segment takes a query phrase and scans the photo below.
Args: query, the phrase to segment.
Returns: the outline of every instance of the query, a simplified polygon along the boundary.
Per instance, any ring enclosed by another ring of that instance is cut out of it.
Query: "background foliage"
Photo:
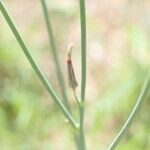
[[[146,76],[147,71],[150,66],[149,37],[150,13],[149,15],[150,1],[146,0],[142,1],[136,0],[129,1],[127,0],[105,1],[97,0],[93,1],[87,0],[87,35],[88,39],[87,52],[87,86],[85,122],[85,130],[88,149],[105,149],[110,143],[123,124],[134,104],[142,83]],[[26,59],[5,21],[0,13],[0,145],[2,150],[45,150],[54,149],[58,150],[65,149],[74,149],[72,134],[69,134],[67,125],[63,117],[50,99],[51,99],[40,83]],[[11,15],[14,19],[21,34],[25,40],[35,59],[38,63],[46,76],[58,93],[60,92],[53,61],[52,55],[49,51],[49,46],[47,34],[41,6],[39,1],[32,0],[20,1],[15,0],[11,1],[5,0],[5,3],[8,8]],[[47,1],[52,19],[52,23],[56,37],[59,54],[65,77],[66,84],[67,86],[66,65],[66,50],[69,42],[73,41],[75,45],[73,60],[78,81],[80,82],[80,31],[78,2],[73,0],[64,0],[63,2],[58,0]],[[148,96],[140,112],[130,130],[117,149],[120,150],[140,150],[144,149],[147,150],[150,146],[150,129],[149,108],[150,102]],[[76,103],[73,98],[73,94],[69,88],[67,89],[72,107],[76,110]]]

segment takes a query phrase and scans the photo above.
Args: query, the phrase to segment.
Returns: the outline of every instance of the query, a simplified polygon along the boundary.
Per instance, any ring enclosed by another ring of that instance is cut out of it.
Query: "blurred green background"
[[[106,149],[120,129],[127,118],[134,104],[150,66],[150,10],[150,0],[115,0],[111,1],[107,0],[86,0],[87,12],[87,79],[85,123],[85,129],[87,146],[89,150],[101,150]],[[75,150],[74,142],[72,136],[69,126],[66,124],[65,119],[59,111],[33,71],[16,40],[0,12],[0,150]],[[45,75],[60,96],[60,88],[57,80],[55,66],[52,55],[49,48],[48,37],[40,1],[34,0],[18,1],[20,0],[5,0],[4,2],[10,13],[31,53]],[[56,39],[60,59],[65,77],[67,92],[70,98],[70,102],[73,110],[76,110],[76,103],[73,97],[72,91],[68,88],[67,81],[66,61],[67,47],[70,42],[74,42],[75,46],[73,54],[73,61],[76,75],[80,86],[80,34],[79,9],[79,5],[77,0],[53,0],[47,1],[49,10]],[[149,150],[150,146],[150,96],[148,96],[128,133],[118,146],[116,150]],[[77,93],[80,94],[80,87],[78,87]]]

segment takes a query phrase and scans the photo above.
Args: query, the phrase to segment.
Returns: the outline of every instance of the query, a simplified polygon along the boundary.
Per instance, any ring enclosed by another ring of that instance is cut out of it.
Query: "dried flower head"
[[[78,83],[76,79],[73,67],[71,58],[72,54],[72,52],[74,44],[72,42],[70,45],[69,43],[68,50],[68,58],[67,62],[68,70],[68,81],[69,87],[72,87],[70,88],[75,89],[78,85]]]

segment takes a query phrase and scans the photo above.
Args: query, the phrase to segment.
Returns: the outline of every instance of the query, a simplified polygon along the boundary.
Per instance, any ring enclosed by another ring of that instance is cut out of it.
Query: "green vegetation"
[[[106,5],[101,11],[95,7],[104,4],[96,0],[97,5],[90,2],[85,2],[88,9],[87,14],[88,36],[86,44],[86,23],[85,4],[84,0],[80,0],[80,3],[70,3],[65,0],[60,6],[58,1],[52,2],[41,0],[41,6],[39,3],[19,2],[24,7],[16,6],[20,4],[16,1],[12,2],[6,2],[8,6],[12,9],[12,5],[17,7],[10,15],[15,19],[11,19],[1,1],[0,2],[0,9],[3,15],[0,26],[0,118],[0,144],[2,150],[39,149],[39,150],[58,149],[76,149],[73,144],[75,138],[78,150],[93,149],[107,149],[111,150],[115,148],[122,150],[134,149],[139,150],[143,149],[148,150],[150,144],[148,136],[149,130],[149,93],[149,74],[145,81],[149,67],[149,56],[148,30],[146,27],[147,22],[140,22],[141,26],[136,23],[131,22],[132,18],[141,14],[146,15],[146,9],[142,10],[139,13],[133,14],[129,11],[143,6],[132,8],[131,6],[137,6],[136,2],[130,4],[130,7],[119,16],[115,14],[113,9],[117,8],[126,8],[129,4],[121,4],[117,3],[113,5],[107,4],[110,12],[114,15],[109,16]],[[68,88],[66,78],[66,57],[67,53],[66,48],[69,42],[75,40],[75,51],[73,57],[73,61],[75,70],[80,87],[76,90],[78,96],[81,88],[81,98],[79,106],[76,102],[75,98],[80,99],[79,97],[74,97],[72,90]],[[26,64],[25,58],[16,42],[16,38],[24,53],[36,74],[34,74],[28,63]],[[43,8],[48,34],[48,41],[42,11]],[[4,17],[15,36],[14,39],[4,20]],[[55,102],[59,109],[55,108],[47,92],[51,95],[51,99]],[[79,26],[79,19],[81,23],[81,39],[79,35],[80,31],[77,27]],[[64,114],[67,119],[65,122],[59,110]],[[40,85],[38,78],[39,78],[47,91]],[[118,131],[119,132],[112,144],[109,146]],[[95,13],[95,10],[99,10],[100,14]],[[19,10],[27,12],[20,14]],[[18,29],[15,27],[14,22],[16,22]],[[69,123],[72,128],[67,128]],[[68,133],[74,133],[74,137]],[[118,20],[123,17],[124,21]],[[129,12],[131,17],[127,18]],[[81,40],[81,51],[79,49]],[[88,13],[93,11],[93,15]],[[36,5],[35,9],[31,8]],[[80,16],[79,13],[79,5],[80,7]],[[23,34],[22,38],[19,33]],[[91,9],[94,5],[95,9]],[[26,11],[31,9],[34,11]],[[100,23],[98,17],[101,18]],[[23,30],[19,30],[22,26]],[[29,47],[25,43],[29,43]],[[79,79],[81,73],[81,81]],[[145,28],[140,27],[145,25]],[[49,17],[49,10],[51,13]],[[122,12],[118,9],[117,11]]]

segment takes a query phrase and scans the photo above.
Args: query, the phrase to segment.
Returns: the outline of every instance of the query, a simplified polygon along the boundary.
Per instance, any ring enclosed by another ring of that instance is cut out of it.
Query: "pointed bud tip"
[[[72,41],[68,46],[68,59],[71,59],[72,49],[73,51],[74,44]]]

